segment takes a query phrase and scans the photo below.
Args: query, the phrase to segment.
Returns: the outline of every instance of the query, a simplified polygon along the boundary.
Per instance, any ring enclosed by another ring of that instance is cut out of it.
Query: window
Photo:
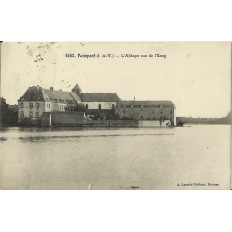
[[[21,111],[20,113],[20,117],[23,118],[24,118],[24,111]]]
[[[31,110],[29,113],[29,117],[32,118],[33,116],[33,112]]]
[[[124,115],[126,113],[124,109],[123,111]]]
[[[153,110],[153,115],[155,113]]]
[[[24,107],[24,103],[22,101],[20,104],[21,109],[22,108]]]
[[[162,110],[160,113],[162,114]]]
[[[170,110],[170,114],[172,114],[172,110]]]
[[[36,106],[37,110],[39,107],[39,103],[37,101]]]
[[[141,118],[143,119],[144,117],[142,114]]]
[[[86,109],[88,109],[88,104],[86,104]]]
[[[99,104],[98,107],[98,109],[101,109],[101,104]]]
[[[36,116],[38,119],[39,115],[39,112],[36,112]]]
[[[33,107],[33,103],[29,103],[29,108],[32,109]]]
[[[115,107],[114,103],[113,105],[112,103],[112,109],[116,108]]]

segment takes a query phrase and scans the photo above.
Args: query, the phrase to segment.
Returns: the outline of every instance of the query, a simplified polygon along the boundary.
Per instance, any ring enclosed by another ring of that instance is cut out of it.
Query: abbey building
[[[50,89],[43,88],[39,86],[35,86],[29,87],[23,95],[18,99],[19,113],[19,121],[25,120],[25,118],[33,120],[41,118],[44,112],[53,112],[80,111],[85,112],[86,117],[98,119],[113,119],[136,120],[168,121],[174,126],[176,120],[175,113],[175,105],[170,101],[137,101],[133,100],[129,101],[122,101],[116,93],[83,93],[78,84],[77,83],[70,92],[59,90],[55,90],[51,87]]]

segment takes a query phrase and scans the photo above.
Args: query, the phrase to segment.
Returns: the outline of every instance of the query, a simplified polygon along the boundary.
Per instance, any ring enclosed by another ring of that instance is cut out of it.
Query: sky
[[[8,104],[17,104],[17,100],[22,96],[29,86],[40,86],[46,88],[53,87],[58,90],[70,91],[75,84],[78,83],[83,92],[110,92],[117,93],[121,99],[126,100],[136,99],[137,100],[171,100],[176,106],[176,115],[190,117],[224,117],[231,109],[231,47],[230,43],[224,42],[180,42],[176,43],[172,42],[151,42],[97,43],[75,43],[71,42],[61,43],[45,42],[30,43],[26,42],[24,43],[3,43],[1,50],[1,96],[5,98]],[[73,53],[76,57],[69,57]]]

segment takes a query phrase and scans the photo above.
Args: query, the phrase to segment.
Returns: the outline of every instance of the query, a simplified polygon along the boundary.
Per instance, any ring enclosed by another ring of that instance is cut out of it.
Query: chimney
[[[39,85],[37,85],[37,90],[39,90]]]
[[[51,88],[49,89],[53,91],[53,87],[49,87]]]

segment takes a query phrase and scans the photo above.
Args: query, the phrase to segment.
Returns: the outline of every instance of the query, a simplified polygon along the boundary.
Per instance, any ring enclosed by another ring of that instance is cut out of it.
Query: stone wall
[[[147,120],[142,120],[140,121],[139,122],[138,127],[144,127],[142,128],[147,127],[149,128],[154,127],[164,127],[171,126],[171,121],[169,120],[160,121],[158,120],[151,120],[145,121]]]
[[[84,113],[82,112],[55,112],[47,113],[49,112],[44,112],[41,118],[41,126],[50,126],[50,113],[51,115],[51,126],[82,126],[84,125],[86,121],[90,121],[90,120],[84,117]]]
[[[94,127],[125,127],[123,128],[130,127],[138,127],[138,121],[136,120],[92,120],[85,124],[85,126]]]
[[[51,126],[65,126],[94,127],[138,127],[138,121],[136,120],[92,120],[85,117],[83,112],[55,112],[47,113],[49,112],[44,112],[41,118],[41,126],[45,127],[50,126],[50,113],[51,115]]]

